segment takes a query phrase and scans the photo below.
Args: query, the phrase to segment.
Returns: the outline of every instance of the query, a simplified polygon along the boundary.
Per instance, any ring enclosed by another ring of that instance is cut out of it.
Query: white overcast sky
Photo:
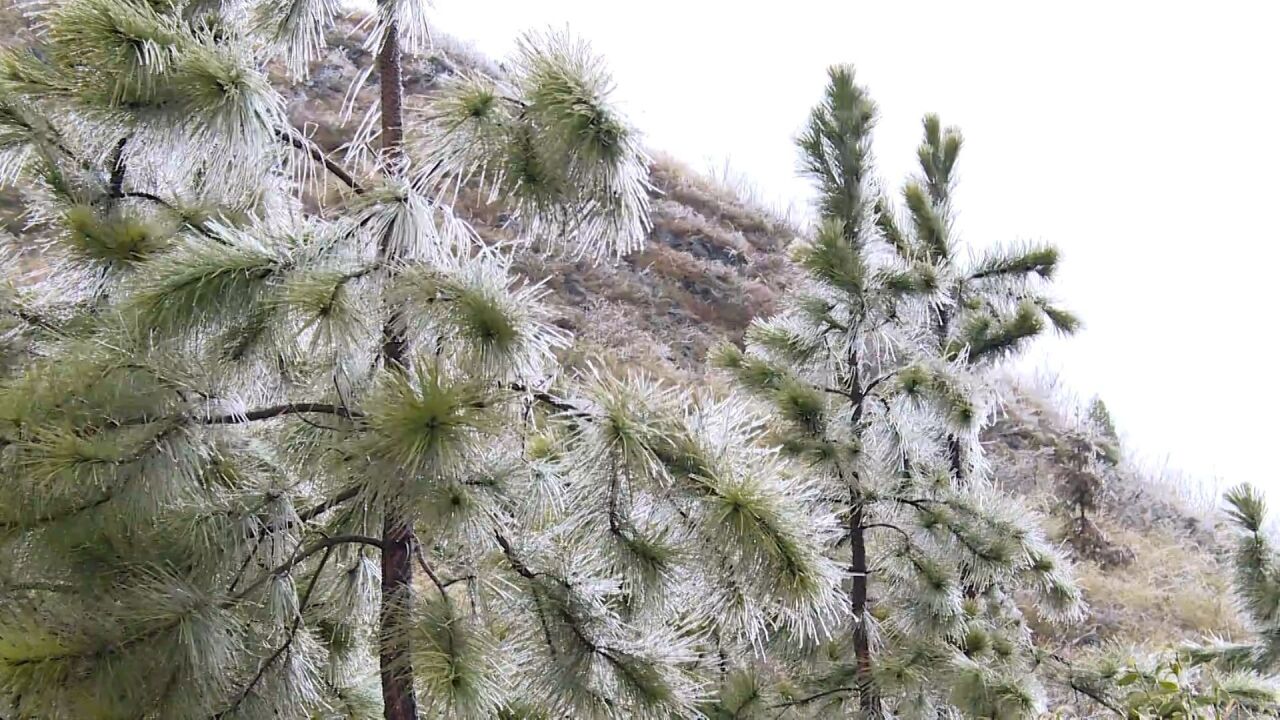
[[[1280,4],[1269,2],[903,2],[899,0],[761,3],[696,0],[620,3],[603,0],[434,0],[438,28],[497,58],[506,55],[522,30],[565,26],[605,57],[618,85],[617,97],[653,146],[702,169],[726,162],[779,203],[806,203],[791,140],[821,91],[829,63],[852,62],[882,109],[876,147],[883,175],[895,188],[912,168],[923,113],[936,112],[965,132],[958,195],[961,233],[972,244],[1026,240],[1053,241],[1065,251],[1058,296],[1087,322],[1083,335],[1040,347],[1033,365],[1054,369],[1080,396],[1102,395],[1135,452],[1201,479],[1261,484],[1280,494],[1273,456],[1280,384],[1273,350],[1280,308],[1272,288],[1280,255]]]

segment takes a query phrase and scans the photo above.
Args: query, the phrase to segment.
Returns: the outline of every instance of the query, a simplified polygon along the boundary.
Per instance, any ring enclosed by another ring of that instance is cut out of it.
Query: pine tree
[[[930,114],[923,119],[924,138],[917,150],[920,174],[904,184],[901,194],[906,211],[905,223],[895,218],[893,202],[883,196],[878,199],[876,221],[885,240],[906,266],[897,281],[929,298],[929,326],[942,358],[974,367],[988,366],[1019,351],[1048,328],[1064,334],[1075,333],[1081,322],[1070,312],[1056,305],[1046,294],[1046,286],[1057,270],[1060,252],[1050,244],[1032,244],[1021,247],[995,247],[974,258],[962,257],[963,245],[954,227],[956,211],[953,198],[957,163],[964,140],[957,127],[944,128],[938,115]],[[952,472],[963,479],[973,471],[977,457],[965,457],[961,438],[953,437],[947,440]]]
[[[7,261],[0,317],[0,716],[11,719],[651,718],[695,717],[728,647],[759,646],[771,633],[814,638],[839,608],[839,569],[825,553],[839,531],[814,482],[761,443],[763,421],[738,400],[666,387],[639,374],[560,376],[554,353],[569,341],[553,323],[541,287],[511,273],[513,246],[485,244],[454,210],[453,197],[474,192],[506,207],[523,239],[602,259],[638,246],[648,226],[645,159],[635,132],[608,102],[609,80],[587,48],[562,36],[529,36],[505,77],[464,74],[418,104],[404,99],[403,64],[428,38],[421,0],[383,0],[366,24],[380,96],[341,158],[327,155],[287,121],[271,66],[304,76],[339,8],[328,0],[56,0],[34,6],[41,42],[0,59],[0,180],[23,190],[41,267],[27,275]]]
[[[784,311],[749,327],[745,350],[726,345],[715,359],[772,411],[771,431],[779,443],[821,486],[830,511],[839,517],[844,530],[826,550],[846,571],[844,611],[829,640],[815,643],[775,634],[770,639],[769,663],[748,664],[726,675],[718,705],[721,717],[827,717],[934,716],[957,711],[973,717],[1031,717],[1042,707],[1031,637],[1012,599],[1013,592],[1030,592],[1045,613],[1066,619],[1081,611],[1081,598],[1064,563],[1043,537],[1032,512],[994,489],[982,474],[959,478],[949,458],[948,442],[959,443],[968,457],[980,457],[978,438],[991,402],[981,379],[960,356],[937,342],[932,264],[913,260],[882,213],[870,148],[876,108],[849,68],[832,67],[824,99],[812,112],[799,141],[803,170],[816,184],[818,222],[811,238],[797,244],[794,256],[805,277],[783,300]]]
[[[1121,460],[1121,445],[1119,435],[1109,410],[1106,405],[1100,397],[1095,397],[1090,404],[1088,412],[1088,420],[1094,431],[1099,437],[1099,444],[1103,453],[1103,460],[1113,467],[1119,465]]]
[[[1103,566],[1125,566],[1134,561],[1135,555],[1132,549],[1112,541],[1091,516],[1097,512],[1107,485],[1114,475],[1115,467],[1110,451],[1113,447],[1091,421],[1080,427],[1064,429],[1053,440],[1053,453],[1058,476],[1058,498],[1062,501],[1061,512],[1066,522],[1066,538],[1076,557],[1094,561]]]

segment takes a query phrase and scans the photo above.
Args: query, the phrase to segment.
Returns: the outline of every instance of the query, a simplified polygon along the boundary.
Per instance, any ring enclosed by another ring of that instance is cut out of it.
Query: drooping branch
[[[889,523],[872,523],[862,525],[862,529],[885,529],[892,530],[898,533],[909,543],[912,540],[910,534],[896,525]]]
[[[184,224],[210,239],[220,242],[223,241],[218,237],[203,224],[186,218],[182,210],[171,202],[153,193],[142,191],[124,191],[114,189],[97,201],[112,200],[128,198],[145,200],[161,207],[178,217],[183,219]]]
[[[643,681],[637,677],[633,669],[617,657],[616,650],[605,645],[588,636],[578,619],[562,603],[554,603],[555,612],[563,623],[584,648],[603,659],[620,674],[635,685],[643,685]],[[512,568],[523,577],[531,581],[545,575],[533,571],[516,555],[510,541],[499,532],[495,532],[495,536]],[[544,612],[540,594],[535,594],[537,612],[547,641],[552,653],[556,652]],[[572,589],[570,583],[562,578],[547,575],[568,591]]]

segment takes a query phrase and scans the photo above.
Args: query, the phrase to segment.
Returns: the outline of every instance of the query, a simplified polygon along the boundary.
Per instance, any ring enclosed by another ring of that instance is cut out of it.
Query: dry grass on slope
[[[1090,558],[1077,558],[1077,572],[1091,609],[1083,625],[1066,631],[1038,622],[1037,629],[1068,649],[1108,642],[1142,645],[1156,640],[1165,643],[1202,639],[1209,634],[1236,638],[1246,631],[1232,598],[1226,546],[1215,527],[1213,507],[1188,503],[1186,492],[1172,485],[1169,478],[1123,463],[1103,477],[1104,488],[1092,520],[1111,544],[1132,553],[1132,561],[1119,568]],[[983,437],[996,479],[1009,490],[1025,496],[1052,520],[1052,537],[1065,542],[1068,525],[1058,487],[1064,468],[1055,455],[1056,440],[1080,425],[1079,413],[1070,411],[1066,401],[1036,382],[1004,377],[1006,401],[1002,414]]]
[[[1079,645],[1108,640],[1137,644],[1149,643],[1154,638],[1170,643],[1199,640],[1210,634],[1231,638],[1245,636],[1246,630],[1234,604],[1229,580],[1230,568],[1219,553],[1189,543],[1184,535],[1168,527],[1156,526],[1143,531],[1103,522],[1113,541],[1134,551],[1135,561],[1124,569],[1106,569],[1093,562],[1081,562],[1076,570],[1090,604],[1090,613],[1080,637],[1075,640]]]

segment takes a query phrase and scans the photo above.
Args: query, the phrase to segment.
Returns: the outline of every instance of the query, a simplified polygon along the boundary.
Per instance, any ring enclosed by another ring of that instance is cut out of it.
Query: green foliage
[[[863,88],[856,84],[853,69],[847,66],[836,66],[829,70],[829,80],[822,102],[812,110],[809,120],[798,141],[804,171],[815,183],[819,192],[818,207],[820,217],[831,223],[840,223],[839,227],[849,241],[856,244],[860,233],[866,230],[868,211],[874,208],[874,199],[870,196],[871,133],[876,120],[876,107]]]
[[[1190,719],[1230,717],[1245,718],[1273,717],[1280,697],[1274,680],[1254,672],[1223,670],[1204,662],[1193,653],[1175,651],[1157,652],[1128,651],[1122,648],[1104,648],[1068,670],[1067,680],[1071,687],[1113,713],[1132,718],[1173,718]]]
[[[68,230],[67,244],[70,251],[89,263],[100,263],[105,266],[131,265],[143,260],[165,248],[171,232],[137,217],[127,215],[113,218],[103,218],[94,208],[84,205],[74,205],[67,209],[63,220]]]
[[[695,718],[720,679],[720,648],[759,648],[776,633],[809,641],[828,631],[840,603],[841,570],[824,552],[839,531],[815,481],[768,443],[765,418],[738,398],[660,385],[641,375],[563,374],[555,355],[568,344],[540,285],[512,272],[513,251],[525,243],[605,257],[637,247],[648,228],[647,162],[637,134],[609,101],[610,81],[586,46],[559,35],[527,37],[506,77],[457,76],[405,117],[367,113],[342,160],[327,156],[286,120],[283,98],[296,92],[270,81],[279,61],[298,79],[320,50],[339,7],[328,0],[258,0],[230,4],[133,0],[69,0],[32,6],[41,44],[0,61],[0,181],[23,193],[32,238],[40,239],[42,273],[22,270],[5,235],[0,321],[0,716],[88,720],[127,718],[319,720],[422,717]],[[371,51],[422,48],[427,30],[420,0],[389,0],[369,20]],[[453,200],[476,191],[511,214],[518,243],[488,244],[454,212]],[[820,423],[823,405],[779,379],[801,422]],[[765,341],[797,358],[817,351],[814,342],[776,332]],[[378,81],[390,94],[404,91],[386,63]],[[765,386],[768,370],[745,364]]]
[[[1112,466],[1118,465],[1121,459],[1120,437],[1107,407],[1100,397],[1095,397],[1088,409],[1088,421],[1100,436],[1105,461]]]
[[[828,219],[819,227],[811,244],[797,248],[794,258],[802,268],[836,288],[844,291],[852,296],[861,295],[865,289],[867,270],[864,260],[857,248],[848,242],[848,231],[844,222],[839,219]]]
[[[934,263],[949,258],[951,250],[948,243],[949,230],[947,222],[934,206],[926,189],[917,183],[907,183],[903,190],[903,200],[911,216],[917,240],[917,245],[923,252],[925,258]]]
[[[1054,246],[1034,246],[1015,253],[1005,251],[991,254],[982,259],[970,272],[970,278],[976,280],[1005,276],[1015,276],[1033,273],[1043,278],[1050,278],[1056,270],[1059,259],[1059,252]]]
[[[198,236],[175,241],[180,246],[148,263],[131,281],[129,309],[137,313],[144,327],[178,332],[202,325],[217,318],[234,318],[246,314],[263,292],[267,282],[280,275],[290,261],[286,250],[265,245],[249,235],[227,229],[213,238]]]
[[[911,223],[911,233],[903,233],[893,220],[893,208],[884,196],[877,201],[878,224],[885,240],[911,268],[896,275],[899,291],[913,290],[933,296],[938,307],[929,323],[945,357],[977,365],[988,365],[1017,352],[1049,327],[1065,335],[1078,331],[1081,321],[1046,298],[1042,292],[1057,270],[1060,254],[1054,246],[1042,245],[987,250],[973,262],[965,262],[953,225],[955,213],[951,196],[954,185],[954,170],[964,141],[957,128],[943,128],[938,116],[930,114],[923,119],[924,136],[917,152],[920,174],[903,185],[902,200]]]

